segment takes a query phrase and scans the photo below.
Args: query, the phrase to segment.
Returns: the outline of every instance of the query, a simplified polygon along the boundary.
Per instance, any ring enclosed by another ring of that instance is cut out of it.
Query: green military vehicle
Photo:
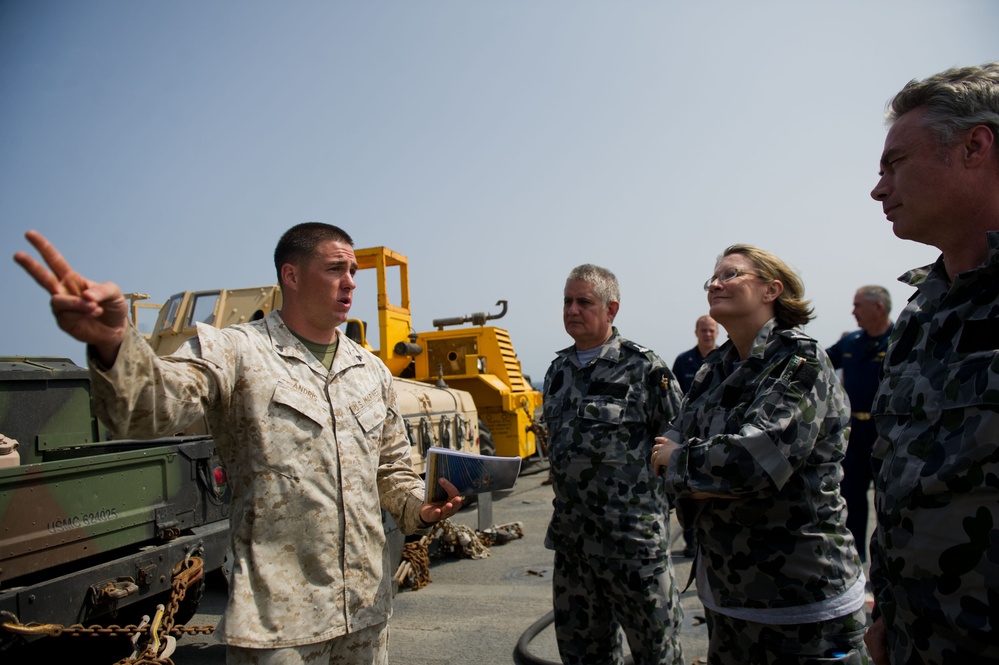
[[[194,613],[208,571],[231,569],[228,532],[229,489],[211,438],[205,435],[172,437],[152,440],[111,440],[93,414],[89,372],[64,358],[32,357],[0,357],[0,657],[39,635],[58,633],[60,626],[125,625],[122,618],[155,613],[157,604],[169,605],[174,579],[196,561],[200,573],[185,580],[184,602],[171,619],[180,624]]]

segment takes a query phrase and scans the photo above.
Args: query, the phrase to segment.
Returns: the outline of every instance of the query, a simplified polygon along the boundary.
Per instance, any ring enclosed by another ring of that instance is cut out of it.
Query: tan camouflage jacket
[[[879,436],[873,455],[880,468],[874,478],[878,524],[872,539],[871,575],[878,610],[884,615],[891,631],[897,630],[921,641],[937,635],[942,641],[985,654],[984,645],[990,645],[992,657],[999,658],[999,232],[988,233],[989,257],[984,266],[958,275],[950,284],[942,261],[906,273],[899,279],[917,289],[900,315],[890,339],[882,381],[872,409]]]
[[[328,372],[287,328],[276,311],[265,319],[220,330],[199,324],[198,334],[173,356],[159,359],[136,331],[129,331],[113,367],[104,373],[91,363],[95,400],[100,418],[120,437],[142,438],[173,434],[205,414],[233,490],[231,525],[235,563],[229,601],[221,627],[226,643],[242,647],[275,648],[320,642],[385,621],[391,613],[391,579],[379,506],[392,513],[404,533],[419,529],[424,481],[410,468],[410,448],[388,370],[378,359],[341,334],[332,369]]]

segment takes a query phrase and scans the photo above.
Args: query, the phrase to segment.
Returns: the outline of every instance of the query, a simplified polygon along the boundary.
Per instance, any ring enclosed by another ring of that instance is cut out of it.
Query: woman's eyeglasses
[[[759,275],[757,274],[735,268],[730,268],[712,276],[703,285],[704,291],[709,291],[713,283],[717,281],[721,286],[733,280],[742,275],[749,275],[759,277]]]

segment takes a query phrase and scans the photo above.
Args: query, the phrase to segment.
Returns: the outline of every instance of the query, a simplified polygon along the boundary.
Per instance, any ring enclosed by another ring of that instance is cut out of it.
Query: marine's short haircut
[[[353,240],[344,230],[336,226],[319,222],[305,222],[292,227],[283,234],[278,243],[274,253],[274,262],[277,273],[278,283],[281,284],[281,267],[285,264],[301,265],[312,257],[320,244],[329,241],[344,243],[353,246]]]

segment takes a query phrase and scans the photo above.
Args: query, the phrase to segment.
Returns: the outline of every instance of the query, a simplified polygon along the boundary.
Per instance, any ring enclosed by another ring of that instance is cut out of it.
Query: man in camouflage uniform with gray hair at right
[[[999,663],[999,218],[999,61],[978,67],[955,68],[905,86],[888,104],[889,129],[881,159],[881,178],[870,195],[881,203],[896,236],[937,247],[942,253],[935,263],[906,273],[899,279],[917,289],[897,321],[889,342],[882,380],[872,410],[879,436],[872,456],[881,463],[874,481],[878,523],[872,541],[871,577],[876,597],[875,619],[866,640],[877,664]]]
[[[554,492],[554,511],[544,544],[555,552],[553,583],[555,631],[562,662],[567,665],[602,665],[623,663],[622,628],[636,665],[681,665],[682,657],[679,639],[681,608],[669,551],[669,502],[662,483],[655,478],[649,459],[654,437],[663,434],[680,406],[681,394],[670,370],[655,353],[620,336],[612,324],[619,307],[619,288],[615,276],[607,269],[585,263],[571,271],[565,285],[563,311],[564,327],[576,344],[559,352],[545,376],[543,410],[550,437],[548,447]]]

